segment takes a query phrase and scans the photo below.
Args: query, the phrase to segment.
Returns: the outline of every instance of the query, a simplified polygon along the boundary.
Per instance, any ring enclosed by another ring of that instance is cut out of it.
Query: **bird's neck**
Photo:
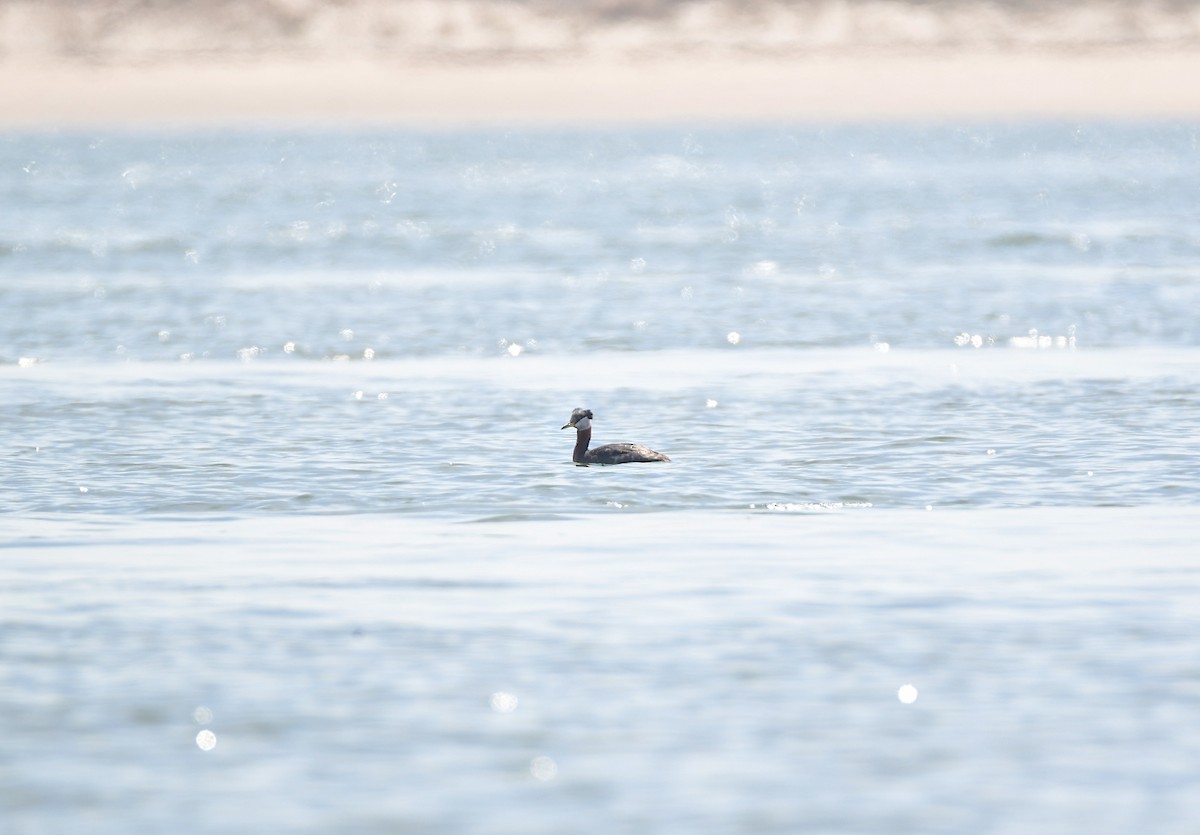
[[[581,430],[577,430],[577,439],[573,454],[573,461],[576,463],[582,463],[589,446],[591,437],[591,428]]]

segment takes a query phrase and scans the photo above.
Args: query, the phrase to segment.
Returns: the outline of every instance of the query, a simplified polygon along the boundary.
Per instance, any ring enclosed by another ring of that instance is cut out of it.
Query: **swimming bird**
[[[667,456],[639,444],[623,443],[608,444],[590,450],[592,411],[577,407],[572,413],[569,421],[561,429],[574,428],[578,432],[572,460],[579,465],[596,464],[614,464],[638,462],[670,461]]]

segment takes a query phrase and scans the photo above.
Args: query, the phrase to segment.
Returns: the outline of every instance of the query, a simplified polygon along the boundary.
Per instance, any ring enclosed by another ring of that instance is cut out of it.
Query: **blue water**
[[[57,133],[0,136],[0,727],[0,829],[4,832],[1016,832],[1189,833],[1200,815],[1200,739],[1190,719],[1200,704],[1200,576],[1194,556],[1200,494],[1200,125],[1047,123],[1022,125],[681,128],[593,131]],[[575,468],[564,422],[576,405],[594,410],[596,442],[637,441],[669,454],[670,464]]]
[[[1196,126],[1078,127],[672,131],[621,133],[362,135],[9,136],[0,145],[5,222],[0,234],[6,311],[0,356],[11,363],[22,353],[50,360],[174,360],[185,354],[224,360],[251,346],[276,354],[291,341],[300,356],[357,355],[370,346],[378,357],[497,353],[502,339],[553,354],[723,346],[728,332],[739,332],[745,347],[867,346],[882,339],[900,347],[948,347],[959,332],[1006,339],[1034,328],[1051,337],[1074,331],[1087,347],[1198,344],[1187,312],[1196,306],[1197,209],[1193,195],[1200,170]]]

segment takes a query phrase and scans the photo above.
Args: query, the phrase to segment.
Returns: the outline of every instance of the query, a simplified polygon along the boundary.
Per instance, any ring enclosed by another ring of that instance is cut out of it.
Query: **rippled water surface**
[[[0,732],[0,831],[10,832],[1023,832],[1188,833],[1200,814],[1197,535],[1200,425],[1200,127],[1179,124],[680,129],[596,132],[60,134],[0,136]],[[579,468],[570,463],[573,432],[559,430],[575,405],[594,410],[596,442],[637,441],[669,454],[670,464]]]

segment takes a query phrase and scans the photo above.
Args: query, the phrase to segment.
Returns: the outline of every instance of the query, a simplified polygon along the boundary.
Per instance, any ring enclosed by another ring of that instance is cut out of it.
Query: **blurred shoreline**
[[[853,2],[846,0],[735,3],[730,0],[584,0],[568,5],[541,0],[357,0],[329,4],[307,0],[45,0],[0,0],[0,129],[29,129],[81,126],[191,126],[238,124],[397,124],[424,126],[753,121],[829,121],[1051,118],[1200,118],[1200,47],[1200,2],[1055,4],[1049,12],[1023,2]]]

